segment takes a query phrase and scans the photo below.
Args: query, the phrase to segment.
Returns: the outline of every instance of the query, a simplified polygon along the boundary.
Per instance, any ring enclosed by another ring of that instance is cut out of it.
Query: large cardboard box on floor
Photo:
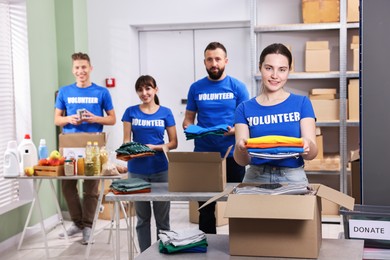
[[[81,155],[85,158],[85,148],[88,141],[92,142],[97,141],[100,147],[105,146],[106,142],[106,136],[104,132],[100,133],[74,133],[62,134],[64,133],[59,134],[59,150],[62,155],[66,157],[69,153],[75,156]]]
[[[300,258],[318,258],[322,240],[321,221],[321,198],[327,199],[344,207],[350,209],[354,209],[354,199],[351,197],[321,184],[310,184],[316,195],[270,195],[248,194],[233,194],[231,189],[227,189],[222,193],[209,200],[208,203],[217,200],[223,196],[228,195],[225,216],[229,218],[229,249],[230,255],[245,256],[293,257]],[[259,185],[255,184],[242,183],[240,186],[247,185]]]
[[[166,152],[168,160],[168,190],[171,192],[220,192],[224,190],[226,186],[226,158],[231,150],[231,146],[222,159],[219,152]]]
[[[308,72],[329,72],[330,70],[330,55],[329,42],[327,41],[308,41],[307,43],[306,41],[305,58],[305,71]]]
[[[339,0],[302,0],[302,15],[304,23],[320,23],[335,22],[339,22],[340,9],[340,5]]]
[[[216,222],[216,226],[220,226],[227,225],[228,223],[228,219],[224,217],[225,210],[226,206],[226,202],[224,201],[217,201],[216,203],[215,214]],[[199,222],[199,210],[198,212],[199,205],[197,201],[190,201],[189,204],[189,221],[192,223],[198,224]]]

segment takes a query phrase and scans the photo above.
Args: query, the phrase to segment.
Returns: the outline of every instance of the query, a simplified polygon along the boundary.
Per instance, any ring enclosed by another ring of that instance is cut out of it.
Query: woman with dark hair
[[[315,132],[315,116],[312,105],[308,97],[294,94],[289,92],[284,89],[286,83],[291,69],[292,59],[291,52],[282,44],[276,43],[268,46],[263,50],[260,56],[259,68],[262,76],[261,86],[261,90],[258,96],[240,104],[237,108],[235,115],[235,130],[236,142],[234,156],[237,163],[243,166],[250,165],[246,172],[243,182],[253,182],[274,183],[278,182],[308,184],[307,176],[304,171],[304,160],[310,160],[315,158],[317,154],[317,148]],[[298,154],[300,156],[281,159],[277,160],[252,157],[248,154],[247,143],[249,138],[265,137],[263,136],[285,136],[295,138],[302,138],[303,148],[303,153]]]
[[[158,88],[155,79],[148,75],[143,75],[138,78],[135,84],[135,89],[141,101],[141,104],[127,108],[122,118],[124,137],[124,143],[132,141],[141,143],[158,152],[154,156],[135,158],[128,161],[128,165],[129,177],[140,178],[149,182],[168,182],[168,163],[163,150],[164,145],[170,150],[177,148],[177,135],[174,117],[170,109],[159,104],[159,100],[157,96]],[[151,245],[151,235],[150,224],[152,211],[151,208],[151,202],[135,202],[135,206],[137,218],[137,224],[136,228],[141,253]],[[169,214],[170,210],[170,202],[155,201],[152,203],[158,235],[159,230],[170,230]],[[164,134],[166,130],[168,137],[168,143],[164,143]]]

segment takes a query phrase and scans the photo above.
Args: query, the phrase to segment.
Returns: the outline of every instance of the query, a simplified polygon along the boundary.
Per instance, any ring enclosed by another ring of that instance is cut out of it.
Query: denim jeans
[[[157,231],[156,237],[158,237],[159,230],[170,230],[170,220],[169,216],[170,210],[170,202],[161,201],[145,202],[139,201],[141,202],[135,202],[135,207],[137,218],[137,222],[136,229],[140,248],[141,252],[145,251],[151,244],[151,222],[152,206],[156,223]],[[139,178],[149,182],[168,182],[168,171],[164,171],[158,173],[149,175],[129,173],[129,176],[135,178]]]
[[[255,183],[259,182],[264,183],[285,183],[304,184],[308,185],[308,180],[304,170],[303,166],[295,168],[283,167],[277,167],[270,165],[264,164],[266,165],[250,165],[246,172],[243,182],[248,183]]]

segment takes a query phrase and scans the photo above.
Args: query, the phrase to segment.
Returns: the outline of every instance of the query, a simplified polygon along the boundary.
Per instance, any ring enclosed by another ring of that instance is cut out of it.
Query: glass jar
[[[84,175],[84,159],[82,155],[80,155],[78,156],[77,165],[77,175]]]
[[[75,173],[75,167],[74,160],[70,159],[66,159],[64,163],[64,170],[65,176],[73,176]]]

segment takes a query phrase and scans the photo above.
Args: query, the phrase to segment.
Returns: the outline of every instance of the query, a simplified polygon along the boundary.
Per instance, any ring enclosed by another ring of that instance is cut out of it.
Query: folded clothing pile
[[[147,146],[137,142],[129,142],[123,144],[117,149],[115,151],[117,154],[116,158],[125,161],[135,158],[154,155],[156,152]]]
[[[142,193],[146,193],[151,192],[151,184],[148,182],[142,179],[138,178],[129,178],[127,179],[113,180],[110,186],[110,191],[117,195],[120,194],[129,194]]]
[[[315,192],[308,186],[303,184],[290,184],[268,183],[266,184],[261,184],[254,186],[250,186],[236,187],[233,191],[233,193],[238,194],[253,194],[274,195],[303,195]]]
[[[198,229],[187,229],[185,230],[176,231],[168,230],[160,230],[158,235],[160,239],[159,246],[159,252],[167,254],[178,253],[203,253],[207,252],[207,247],[208,245],[206,235],[204,232]]]
[[[206,135],[224,135],[225,132],[228,132],[228,125],[226,124],[220,124],[222,125],[217,125],[212,127],[206,128],[201,127],[196,125],[189,125],[184,131],[187,140],[198,138],[200,138]]]
[[[296,156],[304,152],[303,145],[303,139],[294,137],[275,135],[269,135],[265,136],[247,139],[246,147],[250,155],[256,157],[267,159],[281,159]],[[268,155],[280,155],[278,156],[270,156]]]

